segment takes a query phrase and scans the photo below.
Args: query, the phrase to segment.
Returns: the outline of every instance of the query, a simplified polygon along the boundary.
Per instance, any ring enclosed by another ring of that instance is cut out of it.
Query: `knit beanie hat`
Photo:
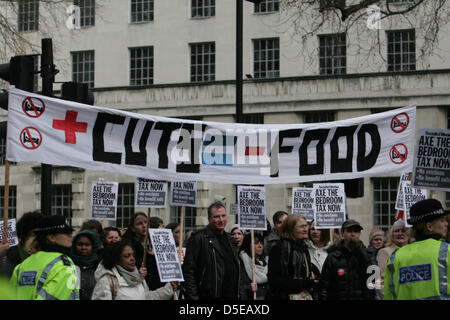
[[[372,230],[369,236],[369,244],[376,236],[380,236],[384,237],[384,231],[380,229],[377,228],[377,229]]]

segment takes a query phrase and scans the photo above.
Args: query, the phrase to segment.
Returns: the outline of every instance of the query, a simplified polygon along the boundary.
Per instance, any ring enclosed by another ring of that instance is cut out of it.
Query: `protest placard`
[[[450,190],[450,129],[432,129],[420,128],[418,132],[418,137],[416,147],[416,156],[414,157],[413,174],[412,182],[413,186],[429,189],[446,191]]]
[[[404,210],[403,195],[403,182],[407,181],[411,181],[411,177],[412,173],[410,172],[403,172],[400,177],[400,179],[398,187],[397,197],[395,207],[396,210]]]
[[[16,228],[16,219],[8,219],[8,236],[7,240],[8,242],[10,247],[15,246],[18,244],[18,240]],[[0,223],[0,243],[4,242],[3,241],[4,229],[4,223],[2,220]]]
[[[344,185],[343,183],[337,183],[335,184],[314,184],[314,188],[313,192],[315,199],[314,211],[315,229],[339,229],[346,219],[346,197]]]
[[[297,187],[299,188],[293,188],[292,195],[292,214],[302,214],[306,218],[308,222],[312,221],[314,218],[314,197],[313,188],[303,188]]]
[[[157,266],[161,282],[184,281],[183,275],[180,262],[179,257],[175,243],[172,233],[171,229],[149,229],[150,236],[153,249],[154,249]]]
[[[252,230],[267,230],[266,215],[266,196],[264,187],[238,186],[238,224],[241,229]]]
[[[118,182],[107,182],[100,180],[92,183],[92,199],[91,218],[101,220],[116,220],[117,209],[118,187]]]
[[[413,204],[417,202],[428,198],[428,193],[427,189],[416,188],[412,186],[412,185],[411,181],[404,181],[403,184],[403,196],[404,210],[405,222],[407,227],[411,227],[413,226],[407,223],[409,222],[407,222],[410,217],[410,208]]]
[[[166,198],[168,187],[168,182],[154,180],[143,178],[138,178],[136,184],[136,201],[135,206],[142,208],[166,208]]]
[[[170,206],[179,206],[196,207],[197,199],[197,181],[172,181],[170,189]]]

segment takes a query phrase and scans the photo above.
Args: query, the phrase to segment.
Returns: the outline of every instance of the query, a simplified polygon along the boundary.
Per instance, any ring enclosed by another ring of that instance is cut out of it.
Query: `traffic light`
[[[13,85],[17,88],[25,91],[32,92],[34,84],[34,55],[25,55],[21,56],[15,56],[11,58],[9,63],[0,64],[0,78],[10,83],[10,85]],[[0,93],[0,107],[6,110],[8,106],[7,101],[8,92],[4,91]]]
[[[73,101],[85,104],[92,105],[94,104],[94,98],[93,94],[89,89],[88,84],[84,83],[70,82],[66,82],[62,84],[61,91],[61,98],[67,100]]]

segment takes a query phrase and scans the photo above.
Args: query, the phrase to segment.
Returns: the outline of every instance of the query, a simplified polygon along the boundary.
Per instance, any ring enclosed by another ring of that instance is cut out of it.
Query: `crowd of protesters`
[[[406,228],[405,222],[399,218],[387,232],[377,228],[370,232],[367,247],[360,239],[363,228],[357,220],[347,219],[339,230],[317,229],[313,220],[309,222],[300,214],[291,215],[283,211],[273,213],[273,223],[266,232],[241,230],[237,225],[226,233],[227,215],[225,206],[217,201],[208,208],[208,225],[183,240],[179,223],[169,223],[166,227],[161,219],[138,212],[131,219],[129,226],[122,230],[115,227],[103,227],[99,221],[89,220],[84,222],[79,232],[72,237],[73,230],[62,216],[44,216],[38,212],[28,212],[19,219],[16,226],[19,241],[17,246],[0,245],[0,278],[2,285],[0,299],[46,300],[50,299],[73,300],[168,300],[176,299],[195,300],[225,299],[230,300],[369,300],[394,299],[449,299],[449,279],[440,276],[450,271],[441,269],[450,267],[450,256],[448,224],[449,214],[436,199],[428,199],[411,206],[411,229]],[[166,228],[171,230],[177,247],[181,244],[186,249],[182,267],[184,282],[160,282],[157,264],[148,234],[148,228]]]

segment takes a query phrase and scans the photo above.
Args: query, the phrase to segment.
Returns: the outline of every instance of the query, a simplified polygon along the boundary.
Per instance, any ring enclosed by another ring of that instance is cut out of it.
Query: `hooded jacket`
[[[139,285],[135,286],[129,285],[126,281],[120,274],[115,266],[111,270],[104,268],[103,264],[100,263],[95,273],[96,279],[96,284],[92,294],[92,300],[170,300],[173,296],[173,291],[170,283],[168,283],[164,286],[154,291],[150,291],[145,281],[142,281]],[[114,284],[115,292],[113,292],[111,280]]]
[[[80,300],[90,300],[93,290],[95,286],[96,282],[94,274],[97,267],[99,261],[97,254],[99,243],[99,239],[96,233],[90,230],[81,231],[73,237],[71,252],[70,256],[74,262],[76,266],[80,281]],[[76,251],[76,241],[80,236],[84,236],[88,237],[91,241],[92,245],[92,252],[90,256],[86,257],[78,255]]]
[[[185,280],[183,284],[185,298],[189,300],[210,299],[218,299],[222,297],[222,290],[224,285],[226,285],[225,272],[225,264],[229,264],[234,263],[238,271],[238,280],[235,285],[236,289],[235,296],[240,297],[240,261],[237,254],[236,243],[232,236],[226,233],[227,240],[233,255],[233,260],[229,261],[225,259],[226,256],[222,250],[217,238],[208,225],[203,229],[196,232],[190,237],[183,265],[183,274]]]
[[[370,263],[364,248],[354,252],[348,250],[343,239],[335,245],[331,246],[328,250],[328,255],[322,268],[321,279],[319,286],[319,300],[372,300],[374,297],[374,291],[367,288],[366,282],[369,275],[367,269]]]

